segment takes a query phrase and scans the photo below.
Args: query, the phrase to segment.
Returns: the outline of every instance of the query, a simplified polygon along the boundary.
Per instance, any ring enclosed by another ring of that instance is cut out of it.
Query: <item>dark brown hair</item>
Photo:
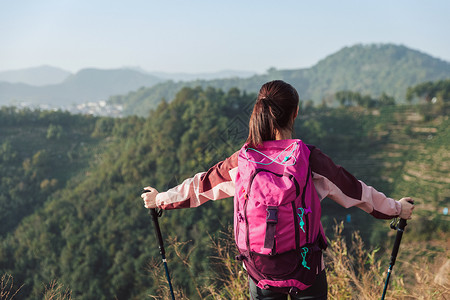
[[[280,132],[293,129],[294,121],[293,115],[296,113],[299,102],[299,97],[296,89],[286,82],[279,80],[274,80],[266,83],[261,87],[249,121],[249,135],[246,142],[252,147],[256,147],[262,144],[264,141],[276,139],[276,131]]]

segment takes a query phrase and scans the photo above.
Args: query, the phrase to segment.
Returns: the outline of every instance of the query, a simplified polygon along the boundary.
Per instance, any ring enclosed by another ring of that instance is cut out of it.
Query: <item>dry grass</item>
[[[43,299],[46,300],[72,300],[71,291],[69,288],[65,288],[63,284],[59,283],[57,280],[53,280],[49,285],[45,287],[45,289]]]
[[[358,232],[354,233],[350,242],[346,242],[342,234],[343,228],[343,223],[334,226],[334,238],[329,241],[329,247],[325,253],[325,257],[329,289],[328,293],[329,299],[380,299],[382,294],[389,264],[390,250],[380,254],[378,249],[367,250]],[[443,251],[435,250],[427,250],[425,255],[423,245],[416,243],[404,244],[401,247],[394,270],[389,283],[386,299],[450,299],[450,284],[448,280],[450,263],[448,258],[450,254],[449,249]],[[217,254],[216,259],[218,264],[222,265],[223,272],[219,275],[224,285],[219,289],[212,287],[207,287],[210,296],[204,298],[211,299],[228,299],[237,300],[248,299],[248,279],[242,264],[234,259],[236,252],[230,230],[225,237],[214,242],[213,246]],[[446,249],[445,242],[441,248]]]
[[[390,250],[380,254],[378,249],[367,250],[358,232],[354,233],[350,242],[346,241],[343,235],[343,223],[334,226],[334,238],[329,241],[329,246],[325,254],[328,285],[328,299],[364,299],[369,300],[380,299],[382,294],[389,264]],[[450,251],[443,241],[436,249],[436,245],[430,245],[436,250],[424,249],[423,244],[417,243],[402,244],[389,284],[385,299],[450,299],[450,285],[449,281],[450,259]],[[216,281],[219,285],[196,286],[197,294],[194,299],[235,300],[241,300],[248,299],[248,282],[247,275],[240,262],[235,260],[236,251],[232,236],[232,229],[229,229],[222,237],[217,239],[211,238],[213,248],[216,254],[213,258],[216,262],[217,276]],[[161,266],[152,268],[157,284],[160,288],[160,296],[150,296],[155,299],[169,299],[167,284],[162,282]],[[175,253],[189,270],[190,266],[187,260],[190,254],[184,255],[182,249],[186,244],[174,241]],[[181,290],[177,290],[178,299],[188,299]]]
[[[389,264],[390,250],[382,256],[386,258],[385,263],[381,264],[381,260],[375,258],[378,249],[367,251],[361,238],[358,233],[354,234],[349,248],[342,234],[343,224],[335,226],[335,238],[329,242],[329,247],[325,253],[325,257],[327,264],[327,272],[329,288],[328,294],[330,299],[380,299],[383,290]],[[438,272],[441,261],[448,261],[449,249],[445,253],[429,250],[425,256],[420,251],[424,250],[423,245],[411,243],[413,244],[402,244],[393,273],[391,277],[385,299],[450,299],[450,283],[446,280],[439,280],[442,276],[448,279],[448,273],[443,275]],[[399,259],[403,255],[406,259]]]
[[[218,285],[212,284],[202,285],[198,283],[197,276],[193,273],[193,269],[189,262],[189,257],[194,249],[192,248],[188,251],[183,251],[189,242],[179,242],[174,238],[169,238],[168,241],[169,246],[173,251],[176,256],[183,264],[186,270],[189,275],[196,293],[193,299],[234,300],[244,300],[248,299],[248,277],[241,263],[236,261],[234,257],[238,254],[233,242],[232,233],[232,228],[229,228],[227,232],[223,232],[223,237],[215,239],[211,237],[211,246],[216,255],[211,258],[215,261],[214,265],[215,269],[220,270],[217,274],[216,278],[212,278],[208,281],[218,282]],[[156,261],[152,261],[148,268],[158,288],[158,295],[148,295],[153,299],[171,299],[166,277],[163,273],[163,269],[161,263]],[[175,299],[189,299],[181,288],[174,286]]]
[[[328,284],[328,293],[329,299],[380,299],[384,286],[390,252],[380,253],[378,249],[370,250],[366,249],[360,236],[356,231],[349,243],[342,235],[343,223],[334,226],[334,239],[329,241],[329,246],[325,254]],[[386,299],[450,299],[450,250],[445,240],[439,241],[417,243],[402,243],[394,270],[389,283]],[[216,255],[211,258],[216,262],[211,267],[217,269],[217,277],[212,281],[218,283],[200,286],[189,262],[190,251],[184,251],[186,244],[178,242],[174,239],[170,240],[170,245],[189,273],[196,290],[195,299],[232,300],[241,300],[248,299],[248,282],[247,275],[240,262],[235,260],[236,251],[232,236],[232,229],[228,229],[221,238],[211,238],[212,245]],[[153,299],[171,299],[166,278],[160,261],[152,260],[147,267],[154,281],[153,286],[157,286],[156,295],[148,295]],[[72,300],[71,291],[57,281],[53,281],[44,289],[43,300]],[[4,274],[0,281],[0,300],[9,300],[15,298],[22,287],[15,288],[12,275]],[[174,286],[176,299],[188,299],[181,287]]]
[[[15,290],[14,286],[14,281],[12,275],[8,274],[3,274],[0,280],[0,300],[9,300],[14,298],[20,290],[23,287],[21,286]]]
[[[153,259],[148,263],[147,269],[154,281],[154,286],[158,286],[156,295],[150,294],[149,297],[156,300],[163,299],[171,299],[171,295],[170,291],[165,274],[162,270],[163,270],[162,264],[160,260],[158,261]],[[183,290],[174,288],[174,293],[175,299],[188,299],[184,294]]]
[[[236,261],[235,257],[238,253],[236,248],[232,234],[233,230],[230,226],[227,232],[223,232],[223,237],[215,240],[211,236],[212,246],[216,253],[217,254],[213,258],[216,262],[218,269],[222,270],[221,274],[217,275],[216,281],[221,283],[221,288],[218,288],[211,285],[206,287],[206,289],[211,298],[215,300],[221,300],[225,299],[240,300],[248,299],[249,292],[248,289],[248,277],[246,272],[243,267],[242,262]]]

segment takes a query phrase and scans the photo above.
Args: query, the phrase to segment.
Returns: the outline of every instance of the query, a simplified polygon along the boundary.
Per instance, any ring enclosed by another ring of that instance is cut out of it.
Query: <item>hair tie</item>
[[[262,97],[258,100],[266,102],[268,101],[269,102],[273,102],[272,98],[268,96],[263,96],[265,97]]]

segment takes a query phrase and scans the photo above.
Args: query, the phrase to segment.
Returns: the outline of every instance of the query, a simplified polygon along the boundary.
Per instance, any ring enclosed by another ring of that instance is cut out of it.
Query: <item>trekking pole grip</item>
[[[151,217],[154,224],[155,231],[159,246],[160,254],[161,254],[163,259],[165,259],[165,252],[163,240],[160,228],[158,219],[161,215],[161,211],[158,212],[156,208],[150,208],[149,210],[149,214]],[[149,190],[143,189],[142,193],[146,193],[151,191]]]
[[[407,225],[407,220],[402,218],[401,217],[397,225],[398,226],[393,226],[391,222],[391,228],[396,229],[397,233],[394,245],[390,259],[390,263],[385,283],[384,289],[382,295],[381,300],[384,300],[385,298],[386,293],[391,273],[393,269],[399,249],[399,248],[404,230]],[[411,198],[408,202],[412,204],[414,204],[414,202]]]
[[[165,258],[165,252],[162,235],[160,230],[159,221],[158,222],[159,215],[155,208],[151,208],[150,210],[149,208],[149,213],[152,218],[154,224],[157,240],[158,238],[160,254],[163,256],[164,260]]]
[[[390,260],[390,264],[392,267],[395,263],[396,259],[399,249],[400,244],[405,228],[407,224],[407,220],[405,219],[400,219],[399,223],[397,227],[397,233],[394,245],[391,256]]]
[[[407,220],[402,218],[400,218],[400,220],[397,226],[397,233],[396,238],[391,256],[390,260],[390,264],[392,267],[395,263],[396,259],[399,249],[400,244],[404,230],[407,225]],[[411,199],[407,201],[411,204],[414,204],[414,201]]]

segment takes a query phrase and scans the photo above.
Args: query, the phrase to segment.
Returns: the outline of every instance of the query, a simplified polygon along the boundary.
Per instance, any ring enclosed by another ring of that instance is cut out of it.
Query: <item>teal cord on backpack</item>
[[[294,142],[282,151],[274,158],[273,159],[267,156],[263,153],[253,148],[246,148],[245,153],[247,158],[249,162],[251,162],[262,165],[269,165],[273,163],[276,163],[282,165],[295,165],[296,161],[294,156],[294,161],[290,164],[286,164],[288,160],[292,157],[293,152],[297,149],[298,145],[298,144]],[[261,155],[269,161],[270,162],[253,161],[248,158],[247,153],[250,149],[251,150]],[[289,148],[293,148],[289,154],[283,157],[285,158],[280,162],[278,162],[279,157],[283,155]]]

